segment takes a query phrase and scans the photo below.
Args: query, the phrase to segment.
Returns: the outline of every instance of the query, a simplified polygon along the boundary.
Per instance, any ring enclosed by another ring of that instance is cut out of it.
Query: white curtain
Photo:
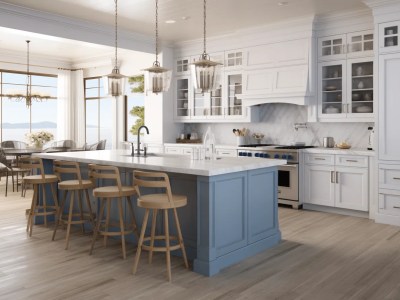
[[[57,118],[58,122],[57,127],[57,139],[59,140],[70,139],[76,142],[76,147],[81,147],[85,142],[85,123],[84,98],[83,75],[83,70],[69,71],[71,70],[59,70],[58,74],[57,95]]]

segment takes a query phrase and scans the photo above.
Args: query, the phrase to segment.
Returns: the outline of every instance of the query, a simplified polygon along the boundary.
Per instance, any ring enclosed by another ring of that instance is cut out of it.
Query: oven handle
[[[286,167],[292,168],[296,168],[299,166],[296,164],[285,164],[287,165],[282,165],[278,166],[278,168],[281,167],[285,168]]]

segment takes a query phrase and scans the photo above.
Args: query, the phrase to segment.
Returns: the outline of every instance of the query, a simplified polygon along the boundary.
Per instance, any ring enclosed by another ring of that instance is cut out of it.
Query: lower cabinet
[[[368,167],[355,167],[350,165],[356,165],[365,160],[364,156],[359,158],[350,155],[348,160],[345,155],[328,155],[306,154],[306,162],[318,161],[318,164],[306,164],[304,170],[305,186],[304,203],[364,211],[368,211],[369,201],[369,171]],[[350,166],[342,166],[344,161],[349,161]],[[325,165],[320,163],[324,161],[329,162]]]

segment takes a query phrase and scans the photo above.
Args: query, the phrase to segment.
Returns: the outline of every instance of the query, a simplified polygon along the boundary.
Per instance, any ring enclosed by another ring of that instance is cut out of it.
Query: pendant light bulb
[[[144,74],[145,80],[145,87],[146,93],[151,92],[157,94],[163,92],[168,91],[170,86],[172,71],[168,69],[161,67],[161,66],[158,60],[158,0],[155,0],[155,43],[156,48],[155,49],[156,59],[152,66],[143,70],[146,73]]]
[[[209,56],[206,51],[206,0],[203,0],[203,34],[204,32],[203,41],[203,53],[200,55],[199,60],[191,64],[191,73],[192,75],[194,88],[199,91],[199,89],[202,93],[213,91],[217,89],[219,85],[221,68],[222,64],[217,62],[211,61]]]
[[[118,21],[117,9],[118,11],[117,2],[119,0],[114,0],[115,4],[115,54],[114,67],[111,73],[106,76],[107,78],[105,86],[106,90],[106,94],[116,97],[120,96],[124,93],[125,79],[127,77],[121,74],[118,65],[118,58],[117,54],[118,44],[118,24],[117,19]]]

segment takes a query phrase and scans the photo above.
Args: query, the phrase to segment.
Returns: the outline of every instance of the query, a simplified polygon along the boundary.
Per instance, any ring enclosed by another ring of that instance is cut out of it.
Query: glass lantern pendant
[[[107,84],[105,84],[106,90],[106,94],[110,95],[115,97],[120,96],[124,93],[125,81],[126,76],[122,75],[119,70],[118,65],[118,61],[117,52],[118,46],[117,41],[118,43],[117,16],[117,1],[119,0],[114,0],[115,4],[115,56],[114,67],[111,73],[106,76],[107,78]]]
[[[156,9],[156,13],[155,20],[156,18],[155,27],[155,43],[156,47],[155,51],[156,55],[156,61],[154,62],[152,67],[144,69],[145,73],[145,89],[146,93],[151,92],[157,94],[168,90],[170,85],[172,72],[171,70],[161,67],[161,66],[158,60],[158,0],[155,1]]]
[[[211,61],[209,56],[206,52],[206,0],[203,1],[204,5],[204,19],[203,17],[204,25],[204,35],[203,42],[204,50],[200,57],[198,61],[191,63],[191,73],[193,81],[194,88],[203,92],[209,92],[215,90],[219,86],[221,66],[223,64]]]

